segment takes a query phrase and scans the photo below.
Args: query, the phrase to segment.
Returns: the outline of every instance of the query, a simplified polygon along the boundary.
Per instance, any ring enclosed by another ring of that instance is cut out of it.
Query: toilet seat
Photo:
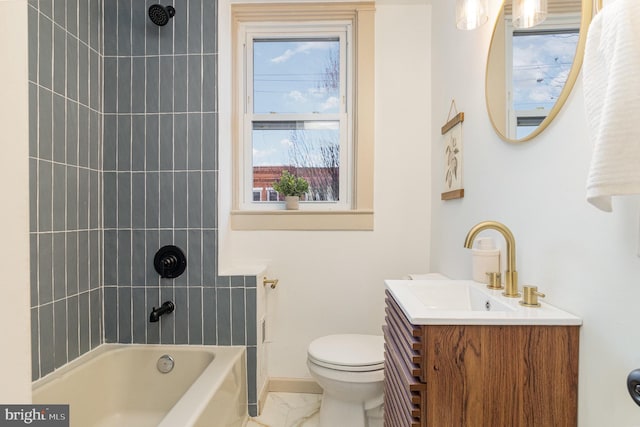
[[[321,337],[313,341],[308,348],[308,358],[310,362],[323,367],[340,371],[359,372],[382,370],[384,367],[384,338],[381,336],[353,334],[341,334]]]

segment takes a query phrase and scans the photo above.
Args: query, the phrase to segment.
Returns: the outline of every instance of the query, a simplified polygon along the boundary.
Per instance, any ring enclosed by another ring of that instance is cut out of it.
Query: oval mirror
[[[592,0],[548,0],[548,14],[544,21],[530,28],[514,28],[512,24],[512,0],[505,0],[495,25],[487,59],[486,74],[486,102],[489,116],[494,128],[501,138],[509,142],[523,142],[531,139],[542,132],[557,114],[566,100],[578,76],[582,63],[587,30],[592,16]]]

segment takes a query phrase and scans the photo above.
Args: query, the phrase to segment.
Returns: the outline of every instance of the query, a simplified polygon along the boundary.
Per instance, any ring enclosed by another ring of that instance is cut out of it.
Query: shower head
[[[150,18],[153,23],[159,26],[163,26],[167,24],[171,18],[175,15],[175,9],[171,6],[163,6],[159,4],[154,4],[149,7],[148,13]]]

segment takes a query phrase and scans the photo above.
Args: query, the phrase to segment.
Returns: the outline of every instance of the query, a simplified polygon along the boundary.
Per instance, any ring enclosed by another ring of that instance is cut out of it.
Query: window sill
[[[233,230],[332,230],[373,231],[373,210],[338,211],[311,211],[301,210],[259,211],[243,211],[233,210],[231,214],[230,224]]]

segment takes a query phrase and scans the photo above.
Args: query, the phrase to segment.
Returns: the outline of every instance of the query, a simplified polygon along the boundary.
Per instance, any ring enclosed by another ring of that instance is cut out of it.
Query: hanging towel
[[[640,33],[640,0],[617,0],[611,4],[607,4],[593,20],[588,31],[583,68],[583,80],[586,114],[594,147],[587,184],[587,200],[599,209],[608,212],[612,211],[611,196],[618,195],[640,194]]]

